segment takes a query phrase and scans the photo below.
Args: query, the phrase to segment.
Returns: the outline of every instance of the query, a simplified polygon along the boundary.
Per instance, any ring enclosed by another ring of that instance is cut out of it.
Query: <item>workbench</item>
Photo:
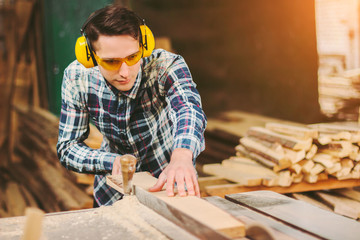
[[[360,223],[350,219],[319,208],[301,201],[293,199],[271,191],[256,191],[226,195],[226,199],[218,197],[208,197],[204,199],[227,212],[244,223],[247,228],[247,238],[258,239],[264,239],[254,231],[250,231],[249,226],[263,226],[271,232],[276,239],[359,239],[360,233]],[[162,239],[199,239],[160,215],[141,204],[132,209],[123,209],[119,211],[118,204],[127,204],[123,199],[111,206],[90,209],[46,214],[43,221],[43,236],[47,239]],[[0,218],[0,239],[19,239],[23,232],[25,217]],[[210,237],[209,232],[205,239],[219,239],[214,231],[214,237]],[[194,233],[200,229],[193,229]]]

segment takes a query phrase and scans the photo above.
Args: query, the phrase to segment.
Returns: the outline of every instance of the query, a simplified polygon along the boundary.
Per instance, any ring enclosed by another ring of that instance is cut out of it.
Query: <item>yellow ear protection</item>
[[[76,58],[81,64],[87,68],[91,68],[98,65],[94,55],[93,49],[85,33],[85,29],[89,22],[100,13],[104,9],[99,9],[92,14],[85,22],[80,30],[82,35],[77,40],[75,46],[75,52]],[[155,47],[155,40],[152,32],[146,25],[144,20],[137,16],[142,22],[142,25],[140,25],[140,47],[142,47],[143,53],[142,57],[146,57],[150,56],[152,52]]]

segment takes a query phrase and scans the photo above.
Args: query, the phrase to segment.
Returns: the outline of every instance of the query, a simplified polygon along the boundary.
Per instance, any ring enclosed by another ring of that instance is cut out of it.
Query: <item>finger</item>
[[[178,172],[176,176],[176,180],[178,192],[179,195],[183,197],[186,196],[185,186],[185,182],[184,180],[185,176],[184,176],[183,172]]]
[[[169,172],[167,178],[167,184],[166,188],[167,196],[171,197],[175,195],[174,193],[174,189],[175,177],[173,172]]]
[[[198,198],[199,197],[201,196],[200,192],[200,188],[199,185],[198,180],[195,174],[192,176],[195,189],[195,194]]]
[[[153,187],[149,188],[150,193],[151,192],[154,192],[162,190],[163,187],[166,182],[167,178],[166,180],[166,174],[163,172],[159,177],[156,183]]]
[[[116,157],[113,163],[112,170],[112,175],[117,175],[121,174],[121,169],[120,158],[118,157]]]
[[[194,196],[195,194],[193,179],[191,175],[190,174],[186,174],[185,176],[185,180],[187,191],[189,196]]]

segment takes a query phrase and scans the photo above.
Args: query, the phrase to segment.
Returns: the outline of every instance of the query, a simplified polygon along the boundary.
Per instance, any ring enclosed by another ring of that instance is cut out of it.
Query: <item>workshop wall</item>
[[[130,2],[130,6],[144,18],[157,37],[166,36],[171,38],[173,49],[184,57],[189,65],[195,81],[202,96],[204,108],[209,117],[221,111],[228,110],[240,110],[305,123],[322,121],[318,100],[318,83],[317,79],[318,59],[316,44],[315,11],[314,0],[277,0],[273,1],[265,0],[224,0],[220,1],[212,0],[193,0],[177,1],[155,0],[139,0]]]
[[[45,42],[44,46],[45,50],[46,74],[48,83],[49,107],[50,111],[57,115],[60,113],[61,101],[61,86],[64,70],[71,62],[75,60],[75,51],[74,53],[76,39],[80,36],[80,29],[89,15],[96,10],[103,7],[108,4],[114,2],[110,0],[66,0],[62,1],[48,0],[44,0],[43,2],[44,16],[44,36]]]

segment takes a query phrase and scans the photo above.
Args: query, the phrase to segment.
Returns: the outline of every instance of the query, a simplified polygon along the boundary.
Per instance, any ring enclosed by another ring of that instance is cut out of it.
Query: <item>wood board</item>
[[[360,235],[360,223],[347,218],[316,207],[304,202],[293,199],[271,191],[256,191],[250,192],[227,195],[226,199],[233,202],[252,209],[268,216],[292,227],[299,229],[316,237],[328,239],[358,239]]]
[[[299,230],[286,225],[282,223],[250,209],[222,198],[215,196],[211,197],[205,197],[204,200],[208,201],[232,215],[245,223],[246,226],[250,225],[254,222],[260,223],[265,226],[271,228],[274,234],[276,239],[280,240],[291,239],[319,239],[310,235]]]
[[[154,192],[153,193],[146,191],[156,183],[157,179],[153,177],[147,172],[141,172],[139,173],[135,173],[133,179],[133,185],[135,185],[135,193],[141,203],[151,208],[168,219],[181,226],[201,238],[212,239],[219,239],[236,238],[245,236],[245,227],[243,223],[237,220],[229,214],[202,199],[193,196],[181,197],[177,196],[173,197],[169,197],[166,195],[166,191]],[[119,186],[121,181],[121,175],[115,176],[107,176],[107,184],[120,192]]]
[[[338,180],[334,178],[329,178],[329,179],[316,182],[317,183],[309,183],[305,182],[295,183],[288,187],[284,187],[276,186],[272,187],[260,186],[249,187],[238,184],[227,184],[210,186],[206,186],[205,189],[206,193],[210,196],[216,196],[225,197],[225,195],[230,194],[245,192],[264,190],[273,191],[279,193],[289,193],[300,192],[313,191],[327,189],[348,188],[358,186],[360,186],[360,179],[356,179]]]

